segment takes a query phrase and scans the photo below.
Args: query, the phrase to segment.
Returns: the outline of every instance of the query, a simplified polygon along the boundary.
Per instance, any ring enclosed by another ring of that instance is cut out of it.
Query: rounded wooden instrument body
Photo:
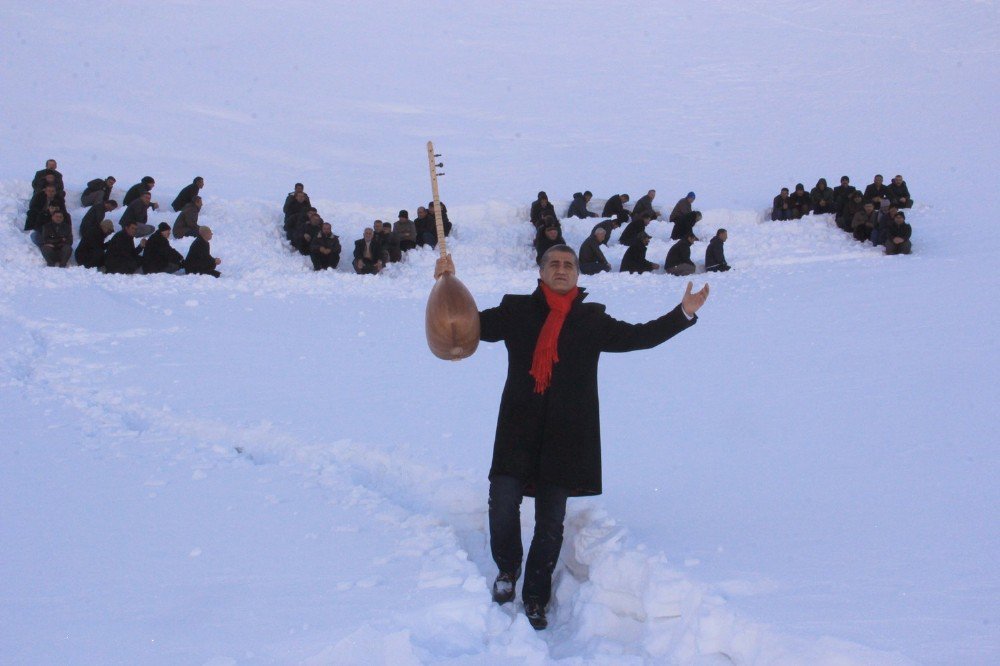
[[[480,331],[479,312],[472,295],[460,280],[449,272],[437,279],[427,301],[425,321],[427,342],[432,353],[439,358],[446,360],[459,360],[472,355],[478,346]]]

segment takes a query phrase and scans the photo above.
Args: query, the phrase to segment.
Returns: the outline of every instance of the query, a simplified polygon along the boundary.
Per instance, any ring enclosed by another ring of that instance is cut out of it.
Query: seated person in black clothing
[[[692,231],[695,224],[702,219],[702,214],[696,210],[680,215],[674,222],[674,226],[671,233],[671,240],[679,240],[694,232]]]
[[[179,212],[198,195],[200,191],[204,186],[204,179],[200,176],[194,178],[191,184],[187,185],[182,189],[174,200],[171,205],[175,212]]]
[[[417,244],[416,227],[415,223],[409,219],[408,210],[399,210],[397,222],[394,225],[392,231],[398,245],[400,253],[405,252],[416,247]]]
[[[57,162],[53,159],[46,160],[45,169],[37,171],[32,181],[32,187],[35,192],[39,191],[49,184],[55,186],[57,193],[64,195],[64,187],[62,174],[57,169]]]
[[[73,236],[71,223],[64,218],[64,214],[59,210],[55,210],[48,221],[42,227],[40,235],[41,239],[40,249],[48,267],[66,267],[72,253]]]
[[[292,241],[296,230],[300,224],[304,223],[305,218],[310,211],[317,210],[311,206],[308,196],[303,191],[297,191],[289,194],[284,205],[283,209],[285,216],[283,226],[288,240]]]
[[[728,238],[727,229],[719,229],[716,234],[710,241],[706,250],[705,261],[706,271],[713,272],[723,272],[727,271],[731,268],[726,261],[724,253],[724,244]]]
[[[624,255],[620,265],[620,272],[636,273],[640,274],[658,269],[660,265],[646,260],[646,254],[651,237],[642,230],[633,243],[629,246]]]
[[[293,238],[293,246],[303,255],[308,256],[310,253],[310,246],[312,239],[319,235],[322,229],[323,220],[314,209],[310,209],[303,223],[299,224],[296,229]]]
[[[691,191],[677,202],[671,212],[668,218],[669,222],[675,222],[683,216],[692,212],[692,206],[696,197],[695,193]]]
[[[794,219],[799,219],[810,212],[811,208],[811,201],[808,193],[804,189],[803,183],[798,183],[795,188],[794,192],[789,197],[791,204],[792,213]]]
[[[612,231],[621,227],[622,221],[618,218],[610,218],[612,219],[604,220],[599,223],[592,229],[592,233],[599,228],[604,229],[605,235],[601,243],[603,246],[608,246]]]
[[[815,214],[836,213],[835,195],[832,189],[827,186],[827,182],[825,178],[820,178],[815,186],[810,193],[810,198],[812,210]]]
[[[907,209],[912,207],[913,203],[905,181],[902,176],[897,174],[892,180],[887,189],[890,202],[894,204],[901,209]]]
[[[64,196],[59,193],[55,184],[47,184],[34,193],[29,203],[24,230],[29,231],[38,231],[49,221],[52,210],[60,210],[66,219],[67,211]]]
[[[549,217],[556,218],[554,207],[549,201],[547,195],[544,191],[540,191],[536,200],[532,203],[530,211],[530,222],[537,228],[543,226],[543,222],[544,218]]]
[[[852,220],[852,229],[855,240],[864,241],[870,239],[877,223],[879,214],[872,201],[865,201],[862,210],[856,212]]]
[[[440,211],[444,228],[445,237],[449,237],[453,226],[448,215],[447,209],[444,203],[439,201]],[[432,201],[427,204],[427,209],[433,221],[435,219],[434,202]]]
[[[327,269],[336,269],[339,263],[342,248],[338,236],[332,233],[332,226],[328,223],[323,223],[320,233],[311,241],[310,250],[310,256],[315,271]]]
[[[845,207],[852,198],[857,189],[850,185],[850,179],[847,175],[841,177],[839,186],[834,188],[834,202],[837,225],[843,229],[845,225],[841,223]],[[848,225],[850,221],[848,218]]]
[[[355,241],[354,258],[353,266],[357,274],[370,274],[377,275],[383,268],[382,254],[383,252],[378,239],[375,239],[373,228],[365,228],[363,234],[363,238]]]
[[[123,200],[123,205],[127,206],[139,198],[145,193],[150,193],[155,186],[155,180],[149,176],[144,176],[140,182],[129,188]],[[154,210],[158,210],[158,204],[150,200],[150,205]]]
[[[641,236],[646,234],[645,229],[650,223],[652,219],[647,214],[641,213],[633,214],[633,220],[622,230],[619,240],[619,244],[630,246],[639,240]]]
[[[913,251],[911,242],[912,228],[905,220],[905,213],[899,210],[895,215],[893,223],[889,226],[887,237],[885,243],[885,254],[889,255],[902,254],[909,254]]]
[[[210,242],[213,237],[212,230],[207,226],[199,226],[199,235],[192,244],[184,261],[186,274],[198,274],[211,275],[217,278],[222,274],[217,270],[217,266],[221,264],[222,260],[211,255],[210,248]]]
[[[171,229],[169,224],[162,222],[158,224],[157,231],[146,240],[142,261],[143,272],[147,274],[158,273],[174,273],[184,267],[184,259],[180,253],[170,245],[169,240]]]
[[[178,214],[175,220],[172,232],[173,236],[178,239],[185,237],[197,237],[199,228],[198,221],[203,203],[201,196],[195,196],[191,201],[186,204]]]
[[[793,219],[794,214],[788,188],[784,186],[781,190],[778,196],[774,197],[773,202],[771,216],[771,221],[783,221]]]
[[[551,222],[545,225],[536,239],[535,247],[536,249],[536,262],[541,267],[541,258],[548,249],[556,245],[564,245],[565,243],[562,237],[559,225]],[[555,218],[548,218],[551,220]]]
[[[402,251],[396,236],[393,230],[391,223],[384,223],[380,220],[375,220],[373,224],[373,238],[378,241],[381,252],[381,259],[383,266],[389,263],[395,263],[401,261],[402,257]]]
[[[301,213],[306,211],[311,205],[308,195],[304,191],[304,185],[301,183],[295,183],[294,187],[292,192],[288,193],[283,208],[283,212],[286,217],[290,214],[295,213]],[[293,205],[293,201],[300,205],[293,210],[289,208]],[[305,207],[302,209],[301,205],[304,201]],[[297,197],[300,193],[303,197]]]
[[[844,204],[840,214],[837,218],[837,226],[843,230],[848,232],[852,232],[852,225],[854,217],[863,207],[863,194],[855,188],[847,200]]]
[[[124,226],[127,222],[132,221],[136,222],[137,226],[136,235],[140,237],[148,236],[155,231],[155,227],[148,223],[148,210],[151,205],[151,193],[147,191],[141,194],[127,206],[119,221],[120,225]]]
[[[880,204],[882,199],[889,196],[888,188],[883,184],[883,176],[880,174],[876,174],[872,183],[867,186],[864,192],[864,202],[872,201],[877,208]]]
[[[105,239],[113,233],[114,227],[113,223],[110,219],[106,219],[81,231],[81,240],[75,252],[75,259],[77,264],[86,268],[103,268],[105,261]]]
[[[695,266],[691,258],[691,245],[698,239],[692,232],[685,237],[679,240],[670,248],[666,257],[665,268],[666,272],[676,276],[687,276],[695,273]]]
[[[642,197],[638,200],[633,208],[632,213],[633,218],[637,215],[642,214],[646,216],[651,220],[660,218],[660,213],[654,209],[652,203],[656,195],[656,191],[651,189]]]
[[[133,220],[125,223],[120,231],[115,234],[107,244],[105,254],[105,272],[109,274],[133,274],[138,272],[141,264],[140,254],[146,243],[146,239],[142,239],[138,248],[134,243],[138,223]]]
[[[629,194],[614,194],[608,199],[603,208],[601,215],[604,218],[617,217],[623,222],[628,219],[629,214],[623,205],[629,201]]]
[[[610,272],[612,268],[602,251],[601,246],[606,239],[606,230],[600,226],[596,226],[589,237],[582,243],[579,253],[579,266],[581,274],[592,275],[602,272]]]
[[[85,190],[81,195],[81,206],[92,206],[97,205],[109,199],[114,185],[116,181],[115,177],[109,176],[104,179],[94,179],[88,182]]]
[[[573,200],[568,209],[567,217],[575,217],[583,219],[593,217],[597,217],[597,213],[592,212],[587,209],[587,205],[591,200],[593,195],[589,190],[582,193],[574,193]]]
[[[436,220],[433,214],[424,205],[417,208],[416,218],[414,220],[414,225],[416,233],[416,244],[421,247],[428,245],[432,248],[435,248],[437,243]]]

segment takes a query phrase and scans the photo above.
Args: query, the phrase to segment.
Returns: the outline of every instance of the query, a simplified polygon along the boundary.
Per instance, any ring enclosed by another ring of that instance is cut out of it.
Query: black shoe
[[[516,592],[516,584],[521,572],[521,568],[514,572],[500,572],[494,582],[492,590],[492,597],[495,602],[501,605],[514,600]]]
[[[535,602],[525,602],[524,606],[524,610],[528,620],[532,627],[536,630],[542,630],[547,628],[548,624],[546,616],[546,608],[539,603]]]

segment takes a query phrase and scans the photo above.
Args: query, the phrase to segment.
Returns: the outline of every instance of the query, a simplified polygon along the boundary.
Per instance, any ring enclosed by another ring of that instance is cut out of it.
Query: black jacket
[[[143,255],[143,271],[148,274],[165,272],[169,264],[173,264],[179,268],[185,266],[183,256],[171,246],[168,240],[159,232],[154,232],[147,240]]]
[[[107,200],[110,199],[112,188],[113,187],[108,185],[105,179],[98,178],[88,181],[86,188],[81,195],[81,204],[86,196],[95,192],[104,191],[103,200]]]
[[[897,186],[894,182],[890,182],[887,188],[889,198],[891,203],[898,205],[901,199],[905,198],[908,202],[912,204],[912,200],[905,181],[903,181]]]
[[[550,201],[545,201],[544,203],[540,200],[536,200],[531,204],[530,215],[530,221],[535,227],[539,227],[542,223],[543,218],[548,217],[556,218],[554,208]]]
[[[567,217],[575,217],[583,219],[593,217],[597,217],[597,214],[588,210],[586,201],[582,193],[575,193],[573,196],[573,200],[568,209]]]
[[[620,194],[615,194],[607,200],[600,216],[606,218],[613,217],[620,217],[626,214],[626,212]]]
[[[693,265],[691,258],[691,250],[692,244],[686,239],[681,239],[676,242],[669,250],[666,257],[665,268],[668,269],[675,267],[681,264],[689,264]]]
[[[47,184],[45,179],[47,175],[52,174],[55,178],[54,183],[57,193],[64,193],[63,175],[58,170],[48,169],[43,169],[38,171],[37,171],[32,181],[32,187],[35,192],[40,191]]]
[[[887,238],[891,239],[895,237],[899,237],[905,240],[910,240],[912,233],[912,226],[908,223],[904,222],[900,224],[896,224],[894,220],[888,227],[888,233]]]
[[[544,234],[539,234],[536,240],[535,248],[536,250],[536,262],[540,265],[542,256],[548,249],[557,245],[562,245],[566,243],[560,232],[556,239],[550,239]]]
[[[198,195],[200,189],[195,183],[191,183],[183,188],[182,189],[173,201],[171,205],[175,212],[180,212],[184,207],[186,205],[192,201],[194,197]]]
[[[148,218],[148,210],[151,206],[141,199],[136,199],[127,206],[119,221],[122,228],[130,221],[134,221],[138,224],[147,224]]]
[[[774,199],[773,198],[771,220],[773,221],[778,219],[779,211],[783,210],[783,206],[788,205],[787,209],[790,213],[793,209],[793,203],[790,197],[784,200],[779,193]]]
[[[191,274],[206,274],[218,277],[219,273],[216,269],[216,263],[210,252],[210,243],[200,236],[194,240],[189,249],[184,262],[186,273]]]
[[[583,289],[567,316],[560,333],[558,345],[559,361],[554,364],[550,386],[544,394],[534,393],[535,380],[530,373],[535,346],[549,309],[540,287],[531,295],[505,295],[498,306],[480,312],[480,339],[489,342],[504,341],[508,355],[508,372],[500,404],[490,476],[507,475],[520,479],[526,486],[526,493],[533,496],[536,483],[543,482],[566,488],[571,496],[596,495],[602,493],[599,405],[597,373],[601,352],[622,352],[653,348],[694,324],[696,320],[687,320],[679,306],[661,317],[645,324],[631,324],[617,320],[606,314],[604,305],[582,302],[586,295]]]
[[[601,249],[601,245],[592,234],[581,245],[578,256],[580,264],[598,262],[610,268],[610,265]]]
[[[647,194],[639,198],[636,202],[633,208],[632,213],[633,219],[640,214],[647,214],[652,219],[658,218],[659,214],[654,210],[651,197]]]
[[[50,218],[49,206],[57,206],[64,213],[65,219],[69,219],[66,207],[64,196],[58,192],[55,195],[50,201],[43,190],[39,190],[34,193],[29,203],[24,230],[40,230],[44,224],[48,222]]]
[[[92,268],[104,266],[105,250],[105,240],[106,236],[98,225],[91,225],[86,230],[81,232],[81,240],[75,252],[75,259],[77,264],[86,268]]]
[[[697,221],[697,211],[692,211],[681,215],[675,220],[671,235],[671,239],[675,240],[679,240],[687,237],[687,235],[693,233],[693,229]]]
[[[339,259],[342,249],[341,244],[337,235],[333,234],[326,236],[319,232],[310,242],[310,254],[322,254],[319,249],[324,248],[332,250],[331,256]]]
[[[879,185],[873,182],[866,187],[864,194],[864,201],[875,201],[877,207],[882,198],[889,197],[889,191],[885,184]]]
[[[850,185],[839,185],[833,189],[835,206],[838,214],[842,212],[846,204],[857,189]]]
[[[144,194],[152,190],[146,184],[139,182],[128,189],[122,202],[122,205],[127,206]]]
[[[364,259],[365,240],[363,238],[355,241],[355,247],[353,255],[355,260],[361,259],[366,262],[374,263],[383,260],[383,249],[380,240],[376,238],[372,238],[370,249],[371,259]]]
[[[80,226],[80,232],[81,238],[90,228],[99,226],[107,213],[103,202],[90,207],[82,220]]]
[[[724,243],[717,235],[709,241],[705,256],[705,264],[706,270],[715,270],[727,267],[728,265],[725,258],[724,251]]]
[[[593,231],[599,228],[603,228],[606,232],[604,241],[600,244],[608,246],[611,238],[612,231],[620,225],[615,219],[608,219],[596,224],[591,231],[591,235],[593,235]]]
[[[640,234],[645,232],[646,223],[638,219],[634,219],[623,228],[619,238],[619,243],[623,245],[632,245]]]
[[[649,262],[646,258],[648,248],[645,243],[638,242],[629,246],[624,255],[620,264],[620,272],[641,273],[654,270],[655,266],[653,262]]]
[[[106,273],[132,274],[138,271],[140,264],[140,257],[141,247],[135,246],[134,239],[122,230],[117,232],[107,244],[105,255],[105,269]]]
[[[65,219],[61,222],[57,223],[51,220],[45,223],[41,230],[41,245],[49,245],[58,248],[64,246],[72,246],[73,242],[73,236],[71,223]]]

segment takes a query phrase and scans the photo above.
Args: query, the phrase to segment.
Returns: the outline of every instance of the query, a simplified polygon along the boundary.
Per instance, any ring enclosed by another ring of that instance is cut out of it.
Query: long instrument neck
[[[442,258],[447,254],[446,247],[446,238],[443,221],[437,177],[437,167],[434,150],[432,142],[428,141],[427,146],[429,167],[433,196],[433,206],[435,218],[439,252]]]

